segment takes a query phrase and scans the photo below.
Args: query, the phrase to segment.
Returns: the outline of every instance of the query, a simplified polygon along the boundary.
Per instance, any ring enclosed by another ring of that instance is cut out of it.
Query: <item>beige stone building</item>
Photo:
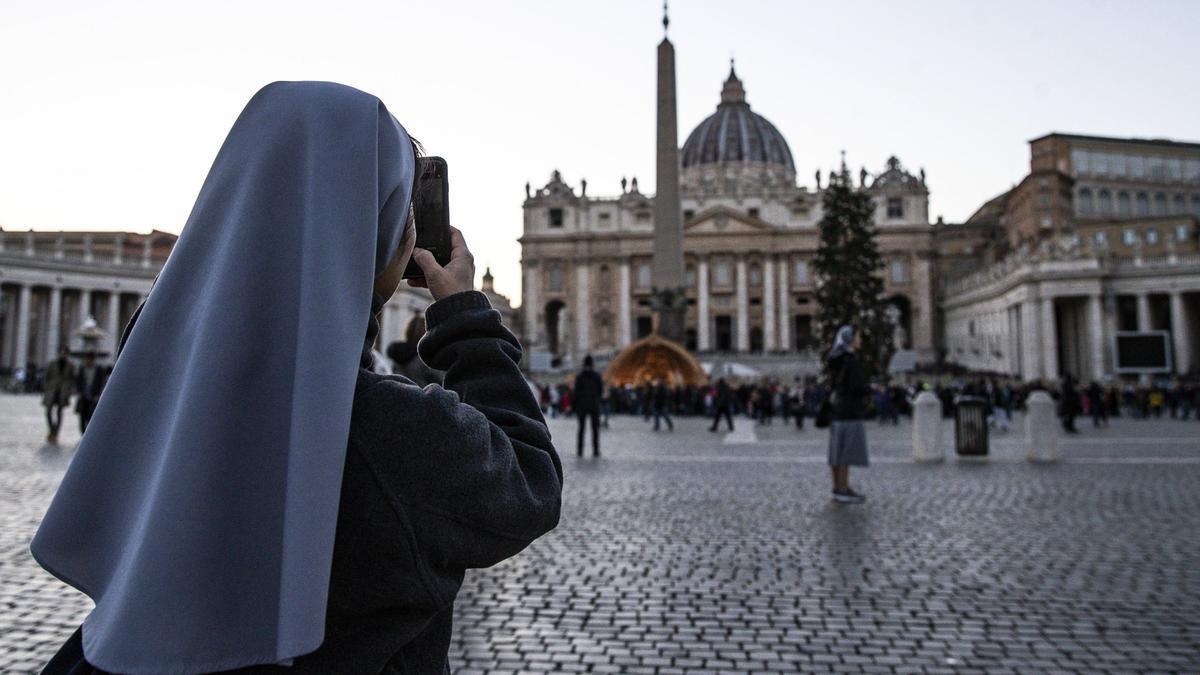
[[[966,224],[945,229],[958,235],[939,239],[939,257],[946,261],[962,261],[962,250],[983,251],[978,271],[947,282],[940,301],[945,320],[946,360],[974,369],[1013,375],[1028,379],[1056,379],[1068,374],[1083,380],[1099,380],[1122,374],[1116,354],[1118,333],[1160,331],[1166,339],[1168,366],[1139,375],[1188,373],[1200,362],[1200,143],[1051,134],[1031,141],[1031,173],[1015,187],[984,204]]]
[[[816,311],[811,264],[818,245],[823,187],[819,170],[810,187],[798,181],[793,151],[775,126],[749,106],[743,84],[731,68],[715,112],[693,129],[681,149],[681,188],[687,305],[685,345],[703,360],[726,358],[753,363],[766,370],[795,371],[799,363],[811,362]],[[637,179],[621,181],[620,195],[589,196],[585,179],[571,185],[557,170],[545,185],[534,190],[527,186],[521,242],[523,275],[522,334],[528,350],[561,367],[575,367],[588,353],[604,358],[652,331],[654,197],[641,192]],[[878,173],[862,172],[859,177],[875,200],[879,247],[884,258],[887,299],[898,324],[896,341],[926,361],[935,358],[935,337],[933,233],[928,210],[928,191],[923,170],[914,176],[893,156]]]

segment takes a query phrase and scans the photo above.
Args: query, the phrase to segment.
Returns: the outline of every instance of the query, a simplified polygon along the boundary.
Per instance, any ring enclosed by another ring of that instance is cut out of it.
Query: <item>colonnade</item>
[[[5,282],[3,289],[3,321],[0,345],[0,367],[13,368],[31,363],[42,366],[57,355],[60,347],[78,348],[79,344],[70,341],[89,316],[95,318],[99,327],[106,334],[100,349],[113,353],[125,320],[146,297],[145,292],[121,290],[110,285],[80,286],[41,282]],[[75,300],[68,312],[63,297],[68,295]],[[128,308],[122,317],[122,300]]]

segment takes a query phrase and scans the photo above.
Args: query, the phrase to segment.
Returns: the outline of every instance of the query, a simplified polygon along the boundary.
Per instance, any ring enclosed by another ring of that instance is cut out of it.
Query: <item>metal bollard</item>
[[[913,455],[915,461],[943,461],[945,452],[941,446],[942,426],[942,405],[940,399],[933,393],[929,391],[923,391],[918,394],[913,404]]]
[[[1032,393],[1026,401],[1025,436],[1026,458],[1031,461],[1053,461],[1058,459],[1057,442],[1057,424],[1054,401],[1047,392],[1038,390]]]

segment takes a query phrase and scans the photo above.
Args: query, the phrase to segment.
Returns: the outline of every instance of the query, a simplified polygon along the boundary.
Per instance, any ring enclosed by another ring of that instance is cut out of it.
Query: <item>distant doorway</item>
[[[728,316],[715,316],[715,347],[717,351],[731,351],[733,347],[733,336],[732,317]]]

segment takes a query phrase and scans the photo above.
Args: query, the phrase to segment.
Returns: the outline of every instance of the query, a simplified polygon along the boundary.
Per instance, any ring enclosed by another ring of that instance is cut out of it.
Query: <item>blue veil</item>
[[[30,549],[45,569],[91,597],[97,605],[82,626],[86,660],[105,671],[125,673],[195,673],[282,662],[314,650],[322,643],[333,545],[354,388],[373,302],[373,283],[397,250],[408,214],[414,171],[414,154],[407,133],[376,97],[336,83],[280,82],[260,89],[235,122],[211,169],[181,235],[140,312],[93,417]]]

